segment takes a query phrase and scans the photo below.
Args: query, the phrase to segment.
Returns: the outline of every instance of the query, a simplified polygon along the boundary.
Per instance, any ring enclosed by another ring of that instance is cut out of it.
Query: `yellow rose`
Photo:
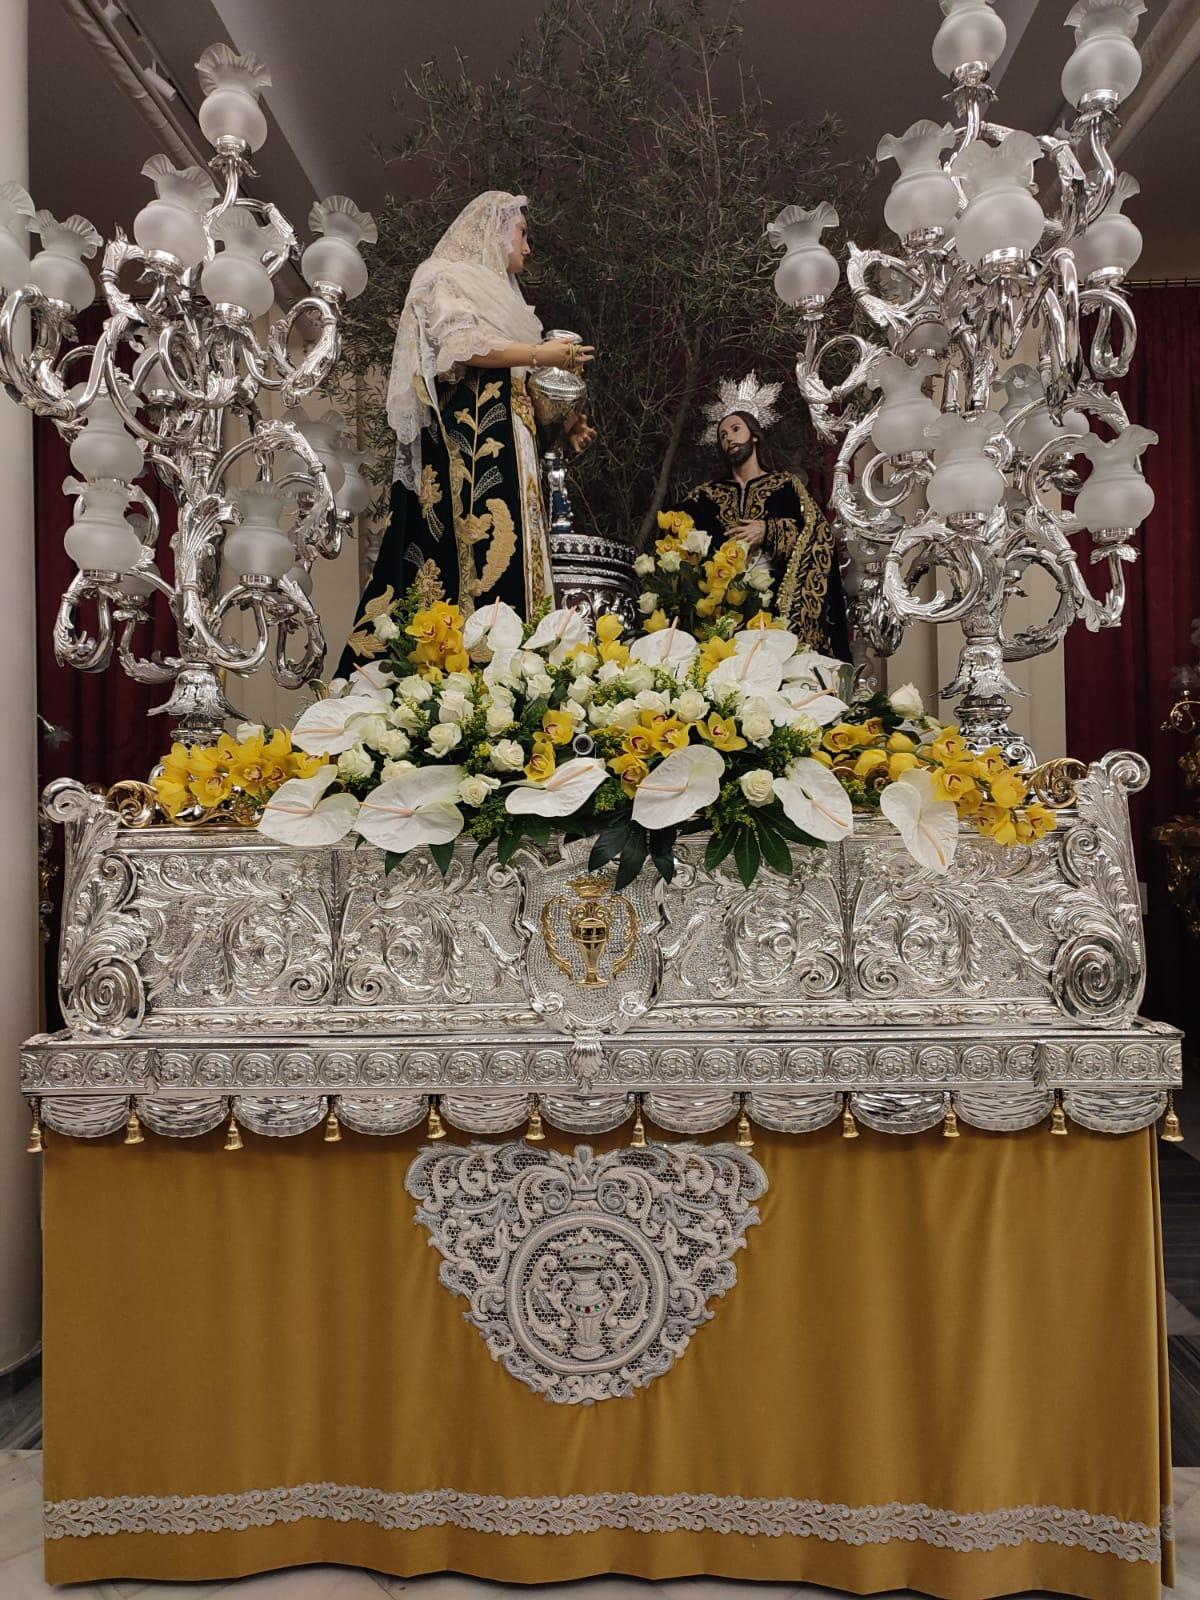
[[[990,784],[991,798],[1000,806],[1010,808],[1020,805],[1026,798],[1028,791],[1027,786],[1017,774],[1010,771],[1006,771],[991,779]]]
[[[877,749],[871,749],[863,752],[858,758],[854,765],[853,771],[855,776],[862,778],[868,775],[877,768],[888,765],[888,757],[884,751]]]
[[[559,710],[549,710],[544,714],[542,728],[554,745],[564,745],[569,743],[574,736],[576,720],[570,713]]]
[[[597,621],[595,629],[596,635],[602,644],[609,644],[618,639],[624,631],[624,625],[619,617],[612,613],[605,613]]]
[[[887,758],[889,778],[894,781],[900,777],[902,773],[915,769],[920,766],[918,759],[913,753],[905,751],[898,751]]]
[[[714,713],[706,721],[695,725],[700,738],[711,744],[719,751],[731,752],[747,748],[747,742],[738,734],[736,722],[731,718],[724,718]]]
[[[525,769],[526,776],[533,782],[543,782],[552,775],[556,767],[556,759],[553,746],[547,739],[535,738],[533,750]]]
[[[668,625],[668,620],[662,608],[658,608],[643,622],[643,630],[647,633],[664,630]]]

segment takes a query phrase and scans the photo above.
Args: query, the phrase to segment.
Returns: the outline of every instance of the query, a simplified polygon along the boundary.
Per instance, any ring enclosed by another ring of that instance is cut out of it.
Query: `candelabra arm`
[[[1098,311],[1098,316],[1089,351],[1089,360],[1093,376],[1098,379],[1120,378],[1127,373],[1136,349],[1137,333],[1134,316],[1124,296],[1119,290],[1109,287],[1089,287],[1081,293],[1081,308],[1083,312]],[[1113,350],[1111,334],[1114,317],[1123,330],[1120,353]]]
[[[292,615],[278,625],[272,671],[277,682],[286,689],[302,689],[310,680],[313,668],[324,659],[326,644],[319,617],[308,598],[290,578],[285,577],[279,586],[292,604]],[[303,653],[297,658],[288,657],[287,638],[291,631],[298,631],[297,623],[303,628],[304,638]]]
[[[111,659],[113,635],[111,604],[102,584],[111,581],[115,583],[117,575],[78,571],[65,592],[57,612],[52,634],[55,658],[60,664],[88,672],[104,671]],[[97,606],[97,637],[93,640],[76,622],[76,609],[85,599],[95,599]]]
[[[76,419],[76,406],[68,396],[55,368],[55,362],[69,315],[69,308],[49,299],[34,286],[24,286],[3,295],[3,308],[0,312],[0,369],[5,383],[17,399],[36,414],[69,423]],[[20,355],[19,319],[23,311],[29,312],[34,330],[28,355]]]
[[[175,659],[164,661],[159,653],[155,652],[148,658],[140,658],[134,653],[132,641],[134,632],[139,624],[150,620],[147,611],[130,609],[122,618],[122,627],[117,652],[124,671],[136,681],[145,684],[160,684],[173,681],[179,664]]]
[[[194,587],[185,588],[183,595],[183,613],[186,630],[201,647],[205,663],[220,670],[249,674],[258,668],[265,659],[269,642],[269,622],[266,615],[265,597],[261,590],[241,582],[225,593],[213,609],[213,627],[209,626],[200,594]],[[220,622],[235,608],[250,611],[254,618],[256,635],[254,644],[247,650],[242,650],[222,640],[219,635]]]
[[[1089,151],[1099,178],[1091,186],[1083,217],[1083,226],[1088,225],[1099,217],[1111,200],[1115,189],[1116,171],[1108,146],[1111,134],[1118,126],[1116,118],[1107,110],[1098,110],[1088,114],[1087,140]]]
[[[849,418],[831,415],[831,408],[844,402],[865,384],[876,360],[888,351],[854,334],[840,334],[827,339],[813,354],[806,349],[797,363],[796,376],[799,389],[810,408],[814,425],[826,440],[834,441],[849,425]],[[825,384],[820,375],[821,366],[831,352],[846,345],[856,351],[857,359],[851,371],[844,380],[831,386]]]
[[[330,373],[339,356],[341,347],[337,316],[333,305],[319,293],[299,299],[271,328],[268,337],[268,349],[272,363],[281,375],[280,385],[285,404],[293,405],[319,387]],[[289,336],[299,317],[307,313],[315,314],[320,325],[316,340],[299,367],[291,361],[288,351]]]
[[[899,618],[939,623],[960,620],[974,610],[995,584],[992,562],[985,563],[985,547],[977,538],[957,536],[943,524],[932,519],[915,524],[897,538],[884,559],[883,590],[887,603]],[[918,551],[927,552],[929,560],[921,564],[923,572],[936,563],[948,570],[953,592],[948,597],[940,588],[929,601],[920,601],[904,576],[903,561]]]

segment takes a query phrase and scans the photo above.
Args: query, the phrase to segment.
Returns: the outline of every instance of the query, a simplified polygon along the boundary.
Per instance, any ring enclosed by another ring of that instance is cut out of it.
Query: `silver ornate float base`
[[[299,1134],[325,1121],[372,1135],[412,1129],[431,1110],[464,1132],[496,1134],[521,1128],[531,1114],[575,1135],[612,1130],[636,1113],[670,1133],[702,1134],[746,1115],[764,1128],[804,1133],[834,1122],[905,1134],[937,1126],[1016,1130],[1053,1118],[1116,1134],[1147,1126],[1162,1115],[1181,1070],[1178,1032],[1137,1016],[1144,985],[1144,947],[1126,797],[1147,779],[1141,758],[1116,754],[1091,767],[1045,841],[1007,850],[966,832],[950,872],[940,878],[916,868],[885,821],[861,819],[852,839],[827,851],[796,848],[792,879],[764,872],[748,891],[726,865],[706,871],[703,835],[682,839],[671,885],[644,874],[618,895],[607,875],[586,872],[587,843],[522,852],[506,867],[463,846],[444,879],[423,851],[387,875],[374,848],[286,849],[247,829],[144,826],[72,782],[50,786],[45,810],[68,831],[59,979],[65,1030],[24,1045],[21,1084],[50,1129],[81,1136],[109,1135],[131,1118],[162,1135],[201,1135],[230,1118],[261,1135]]]

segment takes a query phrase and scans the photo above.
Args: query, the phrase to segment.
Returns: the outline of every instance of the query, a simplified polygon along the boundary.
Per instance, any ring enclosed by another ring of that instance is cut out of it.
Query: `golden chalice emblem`
[[[602,958],[621,933],[620,924],[624,922],[623,943],[611,970],[611,977],[616,978],[625,970],[633,956],[638,932],[638,923],[634,908],[624,896],[615,893],[609,880],[601,875],[586,875],[570,882],[567,887],[574,891],[573,900],[564,895],[555,895],[546,902],[541,915],[541,929],[547,950],[556,967],[577,984],[586,988],[607,987],[610,980],[599,971]],[[563,921],[582,961],[582,977],[577,966],[564,952],[558,936]]]

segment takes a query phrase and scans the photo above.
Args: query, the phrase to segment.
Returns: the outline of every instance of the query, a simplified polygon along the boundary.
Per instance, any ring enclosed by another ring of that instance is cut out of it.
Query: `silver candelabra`
[[[301,255],[293,229],[276,207],[239,192],[268,128],[258,98],[271,79],[258,59],[217,44],[196,64],[205,94],[198,121],[215,150],[208,168],[178,168],[160,154],[142,168],[157,192],[134,220],[132,241],[119,228],[104,251],[98,278],[107,313],[95,345],[76,345],[72,317],[92,304],[96,287],[85,261],[101,248],[101,236],[82,216],[57,221],[14,182],[0,185],[0,364],[9,395],[54,422],[71,444],[71,462],[80,476],[63,484],[80,498],[66,547],[79,569],[63,597],[53,633],[57,660],[88,672],[108,668],[115,649],[123,669],[140,682],[173,685],[164,706],[178,735],[212,743],[233,711],[223,688],[222,673],[251,674],[267,660],[278,683],[297,688],[320,671],[326,644],[311,599],[313,560],[338,554],[345,526],[372,498],[357,453],[344,447],[335,415],[295,421],[263,419],[257,405],[260,390],[276,390],[290,407],[322,385],[339,356],[341,306],[365,287],[367,274],[358,246],[376,239],[373,219],[340,195],[313,205],[308,224],[317,236]],[[171,582],[157,568],[159,519],[152,498],[134,481],[152,468],[178,503]],[[178,654],[138,653],[137,628],[150,622],[154,594],[167,597],[177,632]],[[276,275],[295,256],[309,288],[259,339],[253,324],[272,310]],[[253,619],[251,643],[231,639],[226,622],[239,612]],[[44,248],[28,260],[22,234],[39,233]],[[310,336],[306,353],[294,359],[290,347],[303,326]],[[83,625],[87,606],[95,607],[94,633]]]
[[[859,309],[878,334],[822,337],[822,322],[840,270],[818,235],[839,220],[831,206],[785,208],[768,233],[785,252],[776,275],[776,292],[802,314],[804,337],[796,378],[819,434],[839,445],[830,507],[855,565],[857,622],[877,652],[894,652],[909,621],[960,622],[965,636],[956,676],[942,693],[960,696],[958,717],[972,748],[999,744],[1012,759],[1032,762],[1027,744],[1007,727],[1014,686],[1005,665],[1051,649],[1078,618],[1091,630],[1119,624],[1134,534],[1154,504],[1138,460],[1156,435],[1130,424],[1118,397],[1103,385],[1128,371],[1136,326],[1121,284],[1141,250],[1141,235],[1120,208],[1139,186],[1115,169],[1109,150],[1121,104],[1138,82],[1142,63],[1133,40],[1143,0],[1081,0],[1065,18],[1077,41],[1062,74],[1063,94],[1075,113],[1070,127],[1039,137],[989,121],[991,70],[1005,47],[1005,27],[989,0],[941,0],[943,18],[933,45],[933,62],[948,80],[957,124],[923,121],[881,141],[877,154],[900,167],[883,212],[900,250],[848,248],[847,280]],[[1005,612],[1031,566],[1049,574],[1058,599],[1044,623],[1007,632]],[[1085,579],[1073,539],[1086,529],[1091,535],[1090,562],[1107,568],[1107,592],[1098,600]],[[917,587],[931,571],[947,584],[929,596]]]

